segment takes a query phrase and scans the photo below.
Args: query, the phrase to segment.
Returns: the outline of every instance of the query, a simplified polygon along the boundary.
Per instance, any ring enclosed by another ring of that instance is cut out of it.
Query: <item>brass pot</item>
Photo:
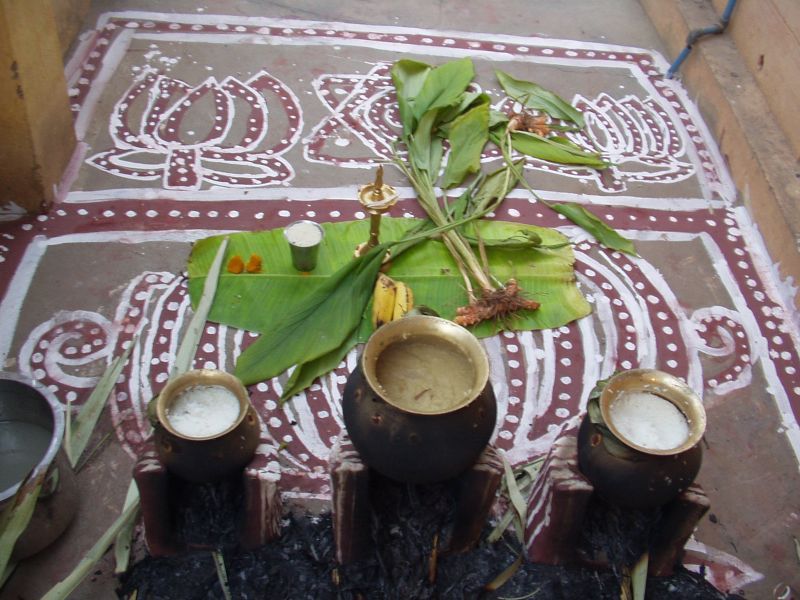
[[[169,471],[186,480],[196,482],[213,482],[244,468],[252,458],[259,443],[261,426],[259,418],[250,401],[247,390],[238,378],[222,371],[203,369],[189,371],[170,380],[155,400],[155,417],[154,438],[159,457]],[[235,394],[239,404],[238,416],[226,430],[204,437],[193,437],[177,431],[170,422],[169,412],[176,399],[185,391],[196,386],[220,386]]]
[[[611,378],[602,391],[599,402],[604,423],[593,423],[589,415],[584,418],[578,433],[578,456],[580,469],[592,483],[597,493],[608,502],[625,508],[648,509],[666,504],[691,485],[699,472],[702,461],[702,449],[700,443],[706,427],[706,417],[701,399],[681,380],[660,370],[638,369],[623,372]],[[685,441],[676,447],[668,449],[649,448],[627,438],[615,424],[612,415],[613,404],[626,392],[648,392],[673,403],[686,417],[689,433]]]
[[[427,483],[446,480],[456,476],[474,463],[490,439],[496,421],[496,400],[490,383],[488,358],[479,341],[468,330],[448,320],[426,315],[413,315],[384,325],[372,335],[365,346],[359,363],[346,384],[342,405],[344,422],[351,440],[366,464],[385,476],[402,482]],[[422,353],[427,348],[433,349],[433,354]],[[425,356],[433,358],[426,363]],[[428,370],[436,372],[432,377]]]

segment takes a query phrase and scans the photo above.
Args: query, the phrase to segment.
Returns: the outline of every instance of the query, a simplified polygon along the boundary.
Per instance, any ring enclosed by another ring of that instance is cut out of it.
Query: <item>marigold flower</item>
[[[257,273],[261,272],[262,266],[262,260],[260,256],[256,254],[252,254],[249,259],[244,269],[249,273]]]
[[[238,274],[242,273],[245,267],[244,263],[242,259],[239,255],[234,255],[229,261],[227,265],[227,271],[231,273]]]

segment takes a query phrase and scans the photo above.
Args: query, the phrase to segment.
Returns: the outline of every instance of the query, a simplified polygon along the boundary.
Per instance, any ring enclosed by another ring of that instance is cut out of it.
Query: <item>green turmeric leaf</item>
[[[417,61],[405,59],[396,62],[391,69],[391,75],[395,86],[401,120],[403,124],[403,135],[407,136],[412,133],[416,126],[413,107],[414,99],[420,91],[431,68],[428,64]]]
[[[488,124],[489,108],[488,104],[481,104],[456,118],[450,128],[448,138],[450,142],[450,153],[443,177],[442,187],[447,188],[453,187],[461,183],[467,175],[478,172],[480,168],[480,160],[483,149],[488,139]]]
[[[553,118],[574,122],[580,129],[586,125],[582,113],[556,94],[535,83],[516,79],[501,70],[495,70],[496,76],[508,96],[529,108],[543,111]]]
[[[555,163],[564,164],[578,165],[601,169],[608,167],[609,163],[603,160],[599,154],[585,151],[580,146],[565,138],[560,137],[548,138],[532,133],[521,131],[515,131],[511,133],[512,147],[519,152],[528,156]]]
[[[434,136],[433,131],[439,109],[434,109],[425,113],[422,117],[417,128],[409,138],[409,156],[416,169],[428,173],[430,181],[434,181],[438,176],[443,151],[441,138]]]
[[[288,380],[281,394],[281,401],[284,402],[308,387],[319,377],[331,371],[337,367],[353,347],[357,344],[359,336],[359,327],[356,327],[339,347],[313,360],[297,365]]]
[[[284,303],[283,311],[270,315],[274,326],[262,334],[238,359],[235,374],[247,385],[273,377],[294,365],[312,361],[339,348],[358,326],[372,293],[376,276],[388,246],[382,243],[363,255],[348,262],[309,295],[292,303]]]
[[[470,84],[475,74],[472,60],[467,58],[449,62],[432,69],[427,75],[422,86],[413,102],[413,114],[416,119],[421,119],[424,114],[432,109],[449,107],[457,102]]]
[[[488,106],[491,104],[490,98],[486,93],[475,91],[465,91],[457,103],[442,111],[440,121],[440,129],[445,135],[449,135],[449,130],[454,120],[458,117],[470,110],[484,104]]]
[[[594,236],[600,243],[609,248],[623,252],[633,256],[639,256],[632,242],[607,225],[596,216],[580,205],[572,203],[563,203],[561,204],[548,204],[551,208],[588,232]]]

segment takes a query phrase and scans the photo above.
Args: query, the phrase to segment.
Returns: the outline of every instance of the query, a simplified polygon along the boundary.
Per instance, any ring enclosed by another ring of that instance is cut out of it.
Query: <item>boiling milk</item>
[[[677,448],[689,438],[689,426],[684,413],[671,402],[655,394],[648,392],[623,392],[611,405],[610,418],[619,433],[633,443],[644,448],[659,450],[666,450]]]
[[[470,393],[475,379],[473,365],[469,357],[456,346],[435,336],[414,336],[404,340],[394,342],[381,352],[376,364],[376,376],[387,397],[394,405],[414,412],[437,413],[462,404]]]
[[[167,411],[167,417],[172,428],[178,433],[187,437],[203,438],[215,435],[228,429],[237,421],[240,411],[239,399],[233,392],[223,386],[213,385],[196,385],[188,388],[177,396]]]

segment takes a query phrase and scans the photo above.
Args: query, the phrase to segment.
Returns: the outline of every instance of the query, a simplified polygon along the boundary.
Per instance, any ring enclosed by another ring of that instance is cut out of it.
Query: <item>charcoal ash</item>
[[[660,508],[646,509],[624,509],[608,503],[593,495],[588,506],[578,546],[578,553],[590,562],[606,563],[617,573],[621,573],[625,567],[632,568],[643,554],[648,551],[652,537],[657,531],[662,514]]]
[[[170,510],[172,514],[176,537],[179,544],[192,548],[235,548],[238,542],[238,525],[241,521],[243,508],[243,487],[242,478],[237,475],[212,483],[199,483],[189,482],[177,477],[171,477],[169,483]]]
[[[184,510],[191,514],[181,515],[184,538],[219,548],[224,558],[232,597],[238,600],[273,599],[389,600],[438,599],[442,600],[512,598],[617,600],[620,596],[621,570],[523,563],[511,579],[496,591],[486,593],[483,589],[520,556],[521,548],[510,532],[494,545],[484,541],[493,528],[487,523],[480,545],[471,552],[448,556],[445,548],[452,524],[454,497],[448,484],[410,486],[376,476],[371,478],[372,513],[364,516],[371,531],[373,551],[366,559],[347,565],[336,564],[331,515],[289,515],[284,521],[280,538],[253,551],[244,552],[230,543],[230,532],[236,529],[241,498],[230,498],[240,492],[235,485],[226,489],[203,489]],[[210,551],[187,553],[173,558],[144,558],[120,578],[119,597],[126,598],[136,589],[138,600],[207,600],[224,598]],[[596,553],[602,552],[621,566],[638,557],[658,514],[639,514],[628,523],[616,509],[603,505],[591,509],[583,545]],[[679,568],[671,577],[648,578],[647,600],[687,599],[692,600],[731,600],[739,597],[722,594],[698,575]],[[435,543],[439,554],[434,582],[429,580],[431,556]],[[216,531],[222,535],[217,541],[209,539]],[[213,528],[202,521],[214,518]],[[218,504],[232,500],[227,508]]]

